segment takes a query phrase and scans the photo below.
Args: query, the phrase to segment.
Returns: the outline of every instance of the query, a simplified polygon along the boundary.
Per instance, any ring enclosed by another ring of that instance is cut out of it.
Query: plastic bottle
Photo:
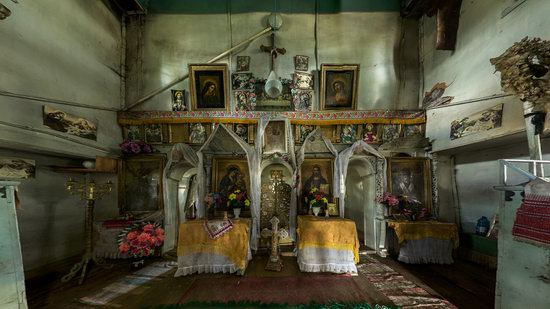
[[[490,223],[487,217],[483,216],[479,219],[478,220],[476,226],[476,234],[484,236],[486,236],[490,226]]]

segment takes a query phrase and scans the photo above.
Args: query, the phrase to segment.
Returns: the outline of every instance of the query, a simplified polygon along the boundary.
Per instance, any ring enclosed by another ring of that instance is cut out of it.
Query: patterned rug
[[[455,309],[458,308],[446,300],[432,295],[388,266],[371,257],[364,255],[360,255],[360,262],[357,266],[359,276],[363,276],[378,289],[377,290],[386,296],[397,306],[401,308],[415,308],[419,307],[426,308],[451,308]]]

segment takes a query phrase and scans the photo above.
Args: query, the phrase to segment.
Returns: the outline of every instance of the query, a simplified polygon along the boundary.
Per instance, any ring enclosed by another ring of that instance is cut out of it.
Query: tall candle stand
[[[81,199],[86,201],[85,224],[85,250],[81,260],[73,266],[68,274],[62,277],[61,282],[68,282],[81,270],[79,285],[81,285],[85,277],[89,262],[93,261],[95,265],[108,269],[112,267],[112,265],[107,265],[104,260],[105,259],[95,257],[93,253],[93,210],[95,201],[112,191],[113,184],[112,186],[111,180],[104,184],[96,184],[94,180],[90,180],[87,174],[85,183],[80,183],[70,178],[69,179],[66,184],[66,190],[72,195],[80,195]]]

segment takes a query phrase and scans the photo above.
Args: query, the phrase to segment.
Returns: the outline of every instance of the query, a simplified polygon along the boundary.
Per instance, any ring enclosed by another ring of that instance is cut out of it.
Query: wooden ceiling
[[[440,50],[454,50],[455,48],[459,23],[460,11],[462,0],[402,0],[401,14],[403,18],[413,18],[417,19],[426,14],[428,17],[437,16],[437,33],[436,48]]]

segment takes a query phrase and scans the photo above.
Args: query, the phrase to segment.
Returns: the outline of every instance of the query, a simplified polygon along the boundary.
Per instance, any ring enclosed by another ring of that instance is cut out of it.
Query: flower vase
[[[314,206],[315,207],[312,207],[313,213],[315,216],[319,216],[318,215],[320,211],[320,207],[318,207]]]
[[[240,214],[241,212],[241,208],[233,208],[234,217],[235,219],[239,219]]]
[[[411,214],[410,216],[410,220],[413,221],[417,221],[417,217],[416,214]]]

